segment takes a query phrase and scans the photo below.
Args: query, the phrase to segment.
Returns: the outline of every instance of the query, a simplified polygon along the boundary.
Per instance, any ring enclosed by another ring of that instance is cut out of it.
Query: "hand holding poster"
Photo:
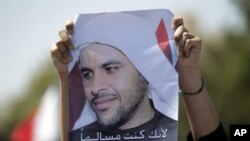
[[[72,39],[75,49],[71,51],[73,58],[69,65],[69,124],[70,130],[75,130],[70,132],[69,140],[135,140],[140,139],[147,140],[172,141],[177,140],[178,98],[178,75],[175,67],[177,60],[176,49],[173,38],[173,32],[171,25],[173,14],[167,10],[148,10],[144,11],[117,12],[111,13],[89,14],[82,14],[78,15],[75,21]]]
[[[191,129],[191,133],[188,134],[187,140],[227,140],[223,129],[205,86],[200,70],[198,66],[200,58],[201,48],[201,39],[189,32],[185,26],[182,18],[177,18],[173,19],[172,13],[167,10],[147,10],[143,11],[117,12],[110,13],[86,14],[77,15],[76,21],[65,28],[68,30],[60,33],[61,40],[52,46],[51,55],[60,77],[62,119],[61,126],[62,141],[89,140],[158,140],[160,141],[177,140],[178,100],[178,84],[184,101]],[[178,64],[177,59],[176,51],[178,54]],[[174,46],[176,42],[178,49]]]

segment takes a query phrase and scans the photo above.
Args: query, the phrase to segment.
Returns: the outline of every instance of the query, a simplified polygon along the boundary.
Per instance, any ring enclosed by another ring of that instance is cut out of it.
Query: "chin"
[[[98,115],[99,118],[98,119],[99,123],[103,125],[104,126],[108,126],[114,123],[111,122],[113,121],[114,113],[111,113],[108,112],[99,114]]]
[[[129,115],[127,111],[126,113],[126,110],[120,107],[116,110],[111,110],[111,111],[104,114],[105,113],[101,113],[103,114],[102,116],[98,115],[99,118],[98,121],[101,127],[105,129],[109,128],[110,129],[116,129],[118,128],[127,122],[129,118],[128,119]],[[113,112],[114,111],[116,112]]]

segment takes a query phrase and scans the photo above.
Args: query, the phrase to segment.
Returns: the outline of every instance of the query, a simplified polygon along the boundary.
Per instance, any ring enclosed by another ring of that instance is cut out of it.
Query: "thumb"
[[[67,32],[69,35],[73,35],[74,25],[73,21],[70,19],[68,19],[65,25],[65,28]]]

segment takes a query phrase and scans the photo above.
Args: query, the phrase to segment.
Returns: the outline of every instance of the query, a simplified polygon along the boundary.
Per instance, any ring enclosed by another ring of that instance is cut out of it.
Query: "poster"
[[[71,52],[73,59],[68,66],[69,70],[69,126],[69,140],[74,141],[79,140],[83,141],[106,140],[138,140],[149,141],[153,140],[158,141],[177,141],[178,123],[178,73],[176,69],[177,56],[176,49],[173,38],[173,30],[171,26],[173,15],[169,10],[163,9],[149,10],[119,12],[84,14],[80,14],[75,18],[74,25],[74,33],[72,36],[72,41],[75,47]]]

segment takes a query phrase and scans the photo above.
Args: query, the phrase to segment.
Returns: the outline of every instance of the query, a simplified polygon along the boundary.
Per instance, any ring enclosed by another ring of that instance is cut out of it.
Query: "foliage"
[[[242,13],[245,17],[247,24],[247,32],[246,32],[249,36],[250,32],[250,1],[248,0],[233,0],[233,2],[235,2],[238,6],[239,4],[240,9],[242,12]]]
[[[36,74],[31,75],[31,80],[27,90],[22,93],[23,97],[19,98],[21,99],[16,99],[16,101],[13,101],[9,111],[5,117],[1,117],[0,122],[1,123],[0,130],[0,139],[1,141],[5,141],[9,140],[9,137],[11,132],[15,126],[26,118],[26,116],[33,112],[35,110],[39,103],[40,98],[47,88],[51,83],[56,83],[57,80],[56,75],[51,63],[47,63],[43,65],[43,69],[39,68],[39,72],[38,70]]]
[[[236,34],[226,31],[219,37],[215,36],[208,39],[202,39],[206,41],[203,45],[203,49],[204,51],[202,55],[201,67],[206,86],[210,94],[220,118],[229,137],[229,128],[230,124],[250,124],[250,115],[249,111],[250,103],[250,94],[249,96],[250,88],[249,86],[250,82],[250,62],[249,64],[250,58],[250,0],[234,0],[235,3],[239,5],[240,9],[247,20],[245,33],[234,35]],[[186,113],[182,101],[180,103],[179,135],[179,140],[185,140],[186,135],[190,131],[187,118],[185,114]]]

